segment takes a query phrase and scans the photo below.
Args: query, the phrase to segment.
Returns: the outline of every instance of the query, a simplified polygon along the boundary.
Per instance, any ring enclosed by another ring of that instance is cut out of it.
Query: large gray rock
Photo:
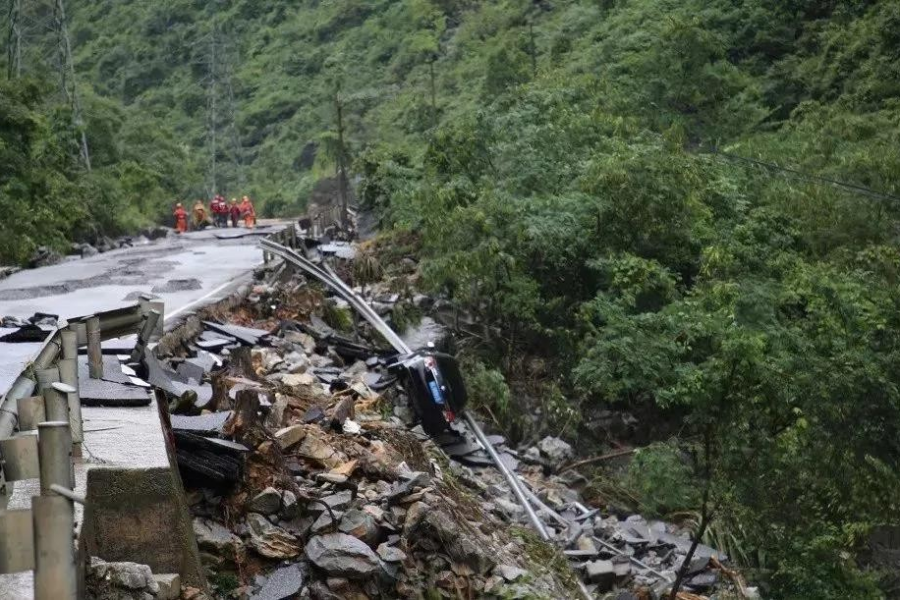
[[[410,507],[404,526],[404,536],[413,543],[427,550],[444,550],[452,559],[467,564],[481,574],[485,574],[496,566],[496,557],[492,554],[489,546],[479,533],[473,529],[461,527],[459,521],[444,510],[417,502]]]
[[[193,529],[196,540],[200,549],[211,552],[215,554],[233,554],[236,548],[243,545],[241,540],[229,530],[215,521],[198,518],[193,519]]]
[[[403,551],[398,548],[387,543],[381,543],[377,549],[377,553],[382,560],[388,563],[401,562],[406,560],[407,556]]]
[[[169,573],[167,574],[157,574],[153,576],[154,580],[158,584],[159,588],[157,596],[157,600],[178,600],[181,595],[181,581],[180,574],[176,573]]]
[[[574,450],[570,445],[561,439],[553,436],[548,436],[541,440],[537,446],[543,456],[552,461],[562,461],[571,459],[574,455]]]
[[[251,600],[285,600],[289,598],[294,598],[300,591],[303,585],[303,574],[298,565],[289,565],[275,570],[268,577],[260,590],[251,596]]]
[[[300,554],[300,550],[297,538],[281,528],[273,524],[261,514],[255,513],[249,513],[246,518],[250,536],[249,544],[256,552],[265,557],[275,559],[285,559],[292,558]]]
[[[136,591],[144,590],[154,595],[158,593],[160,587],[153,577],[152,571],[148,565],[129,562],[106,562],[93,556],[88,571],[88,577],[95,580],[108,582],[112,586],[123,590]]]
[[[264,491],[258,494],[247,503],[247,511],[258,513],[265,515],[271,515],[277,513],[281,507],[282,503],[281,493],[273,487],[267,487]]]
[[[62,261],[63,257],[57,251],[45,246],[41,246],[36,249],[29,260],[28,265],[31,268],[38,268],[57,264]]]
[[[380,565],[377,555],[362,541],[352,536],[342,533],[332,533],[311,538],[307,544],[305,550],[307,558],[315,565],[331,576],[344,577],[358,579],[369,577],[379,571]]]
[[[373,515],[368,512],[357,509],[353,509],[346,512],[341,519],[338,529],[342,532],[353,536],[361,540],[371,547],[377,546],[379,535],[379,527]]]

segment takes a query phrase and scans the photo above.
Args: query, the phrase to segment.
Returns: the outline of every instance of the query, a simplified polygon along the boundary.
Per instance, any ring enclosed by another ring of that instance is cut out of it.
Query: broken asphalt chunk
[[[223,426],[231,415],[233,411],[224,411],[196,416],[172,415],[171,422],[173,430],[177,430],[214,435],[221,434]]]
[[[270,334],[268,331],[227,324],[221,324],[209,321],[203,321],[203,325],[207,328],[216,332],[235,339],[244,345],[253,347],[258,345],[262,339],[267,338]]]

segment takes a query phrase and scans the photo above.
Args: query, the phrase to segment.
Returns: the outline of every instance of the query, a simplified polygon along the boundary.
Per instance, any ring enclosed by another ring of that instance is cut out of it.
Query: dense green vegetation
[[[2,255],[21,260],[40,235],[60,242],[89,228],[122,229],[167,212],[172,198],[205,194],[210,181],[210,95],[216,98],[218,188],[230,196],[247,189],[272,212],[298,212],[318,179],[333,174],[337,152],[350,154],[360,201],[377,210],[399,244],[417,240],[426,287],[447,294],[457,309],[474,320],[465,358],[475,398],[517,436],[536,433],[525,413],[541,411],[541,426],[599,445],[603,435],[585,425],[610,406],[652,416],[665,440],[639,456],[621,482],[646,512],[706,514],[706,537],[725,549],[775,598],[878,598],[888,583],[856,560],[871,527],[897,521],[900,462],[900,315],[897,187],[900,168],[900,3],[895,1],[731,0],[410,0],[139,2],[70,0],[71,32],[96,164],[87,174],[73,160],[66,112],[55,106],[47,84],[18,81],[0,88],[0,201],[8,210]],[[722,156],[716,149],[879,191],[873,195]],[[335,148],[335,102],[344,108],[347,149]]]
[[[168,213],[171,198],[183,189],[186,154],[160,124],[130,113],[116,103],[92,96],[86,104],[89,116],[86,121],[93,155],[93,170],[88,173],[78,159],[76,138],[69,109],[56,102],[50,86],[44,79],[30,77],[12,82],[0,81],[0,203],[4,216],[0,224],[0,263],[25,263],[39,245],[64,250],[72,239],[94,241],[100,236],[126,233],[153,222]]]

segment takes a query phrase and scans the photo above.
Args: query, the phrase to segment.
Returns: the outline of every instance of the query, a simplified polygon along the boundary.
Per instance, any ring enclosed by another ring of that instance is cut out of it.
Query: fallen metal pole
[[[51,491],[72,501],[79,504],[84,505],[86,504],[86,498],[76,493],[72,490],[64,487],[58,484],[52,484],[50,487]]]
[[[326,271],[296,252],[269,240],[263,239],[260,243],[264,247],[330,287],[368,320],[377,331],[400,353],[407,354],[412,351],[409,347],[384,321],[369,305],[332,272]]]
[[[471,429],[473,433],[507,481],[526,513],[534,528],[545,541],[551,541],[550,536],[522,489],[522,484],[501,459],[475,420],[468,412],[463,412],[463,417]]]
[[[333,271],[320,268],[310,261],[291,250],[268,240],[261,240],[263,247],[295,265],[333,289],[364,316],[385,338],[398,352],[406,354],[412,352],[409,347],[370,306],[342,281]],[[471,428],[473,433],[507,481],[526,513],[533,526],[544,540],[551,540],[550,536],[528,499],[521,483],[502,461],[496,451],[487,439],[480,427],[471,415],[467,412],[462,415]]]

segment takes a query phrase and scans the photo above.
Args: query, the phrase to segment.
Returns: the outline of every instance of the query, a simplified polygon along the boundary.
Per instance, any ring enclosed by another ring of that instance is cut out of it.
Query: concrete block
[[[598,591],[604,592],[609,591],[614,587],[616,579],[616,572],[613,563],[607,560],[598,560],[587,563],[586,568],[586,575],[589,582],[598,586]]]
[[[181,593],[181,579],[179,573],[167,573],[165,574],[154,574],[153,578],[159,586],[157,600],[179,600]]]
[[[201,573],[199,556],[180,480],[171,468],[132,469],[109,468],[89,470],[87,478],[87,500],[81,533],[80,546],[89,556],[97,556],[108,562],[130,561],[148,565],[154,573],[179,573],[188,584],[197,587],[206,587]]]

